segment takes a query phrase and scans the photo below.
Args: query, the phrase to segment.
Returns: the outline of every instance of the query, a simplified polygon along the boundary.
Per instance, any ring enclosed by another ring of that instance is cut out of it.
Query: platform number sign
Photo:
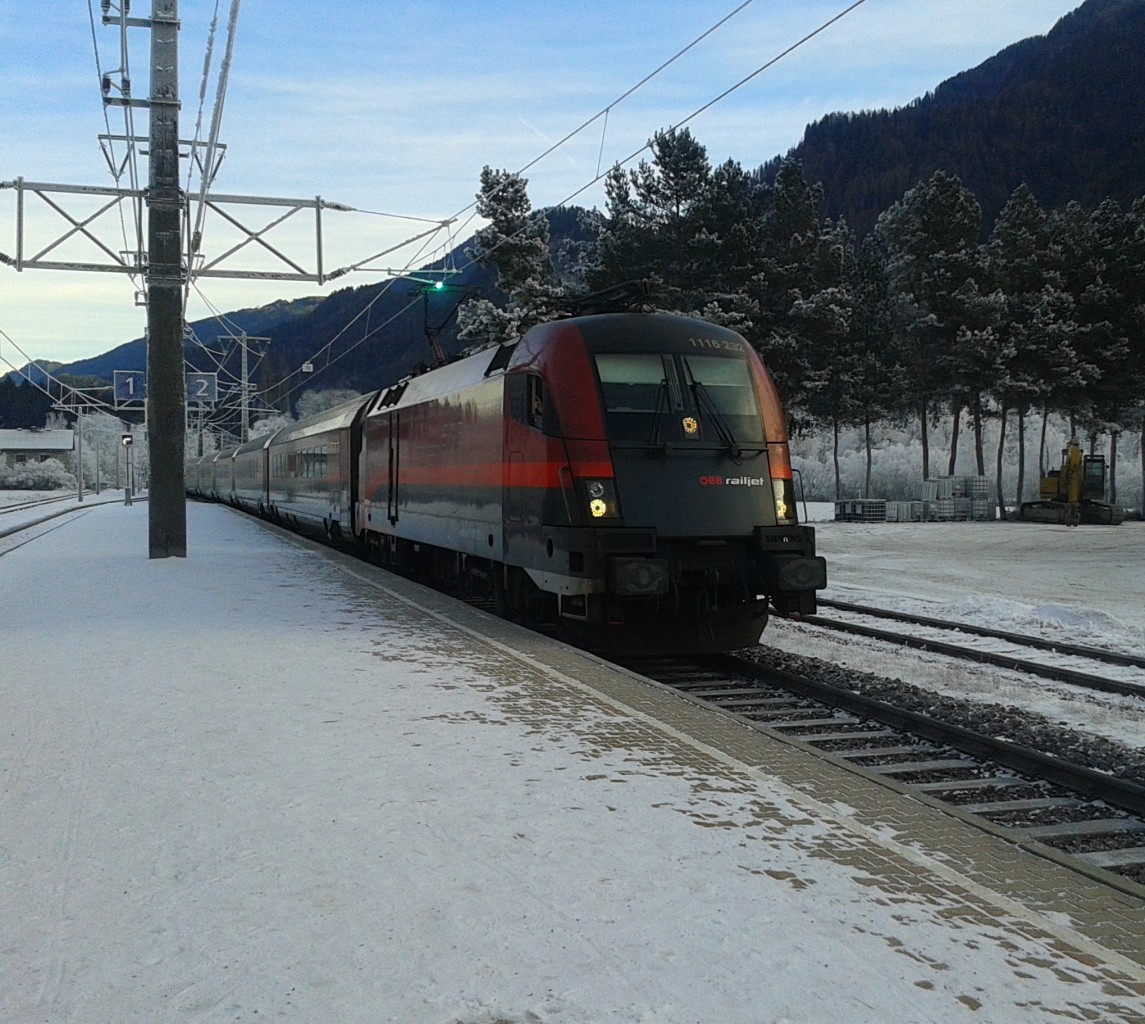
[[[125,371],[115,370],[113,376],[115,407],[142,405],[147,399],[147,383],[145,371]],[[186,400],[188,404],[203,405],[216,403],[218,393],[217,372],[187,372],[186,377]]]
[[[187,372],[186,377],[187,399],[188,404],[203,405],[216,403],[217,399],[217,372]]]
[[[127,371],[115,370],[113,376],[115,407],[140,403],[146,400],[146,372],[133,370]]]

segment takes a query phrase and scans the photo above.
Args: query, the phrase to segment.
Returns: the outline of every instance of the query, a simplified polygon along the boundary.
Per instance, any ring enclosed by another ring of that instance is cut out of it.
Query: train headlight
[[[772,483],[775,512],[777,524],[795,523],[796,519],[796,514],[792,481],[789,479],[773,478]]]
[[[614,483],[607,479],[587,479],[582,482],[588,513],[593,520],[619,518],[619,512]]]

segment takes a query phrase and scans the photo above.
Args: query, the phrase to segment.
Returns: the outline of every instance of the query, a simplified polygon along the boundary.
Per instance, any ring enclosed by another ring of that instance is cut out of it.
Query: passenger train
[[[606,653],[702,652],[731,649],[757,643],[771,609],[784,617],[815,612],[817,591],[826,585],[825,562],[815,554],[814,530],[798,521],[784,412],[769,372],[744,337],[702,320],[656,313],[607,313],[556,320],[534,327],[516,342],[473,354],[233,448],[188,461],[187,490],[362,550],[386,567],[486,597],[503,616],[553,626],[573,641]]]

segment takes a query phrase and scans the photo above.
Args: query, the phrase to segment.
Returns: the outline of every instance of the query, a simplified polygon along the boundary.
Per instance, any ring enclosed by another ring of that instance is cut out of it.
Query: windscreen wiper
[[[649,442],[651,446],[658,447],[662,445],[662,427],[663,415],[668,403],[668,382],[666,378],[662,378],[659,385],[654,411],[651,438]]]
[[[726,420],[718,409],[713,399],[702,382],[693,379],[691,387],[697,408],[709,418],[714,425],[717,433],[721,440],[727,447],[732,458],[739,458],[742,453],[739,444]]]

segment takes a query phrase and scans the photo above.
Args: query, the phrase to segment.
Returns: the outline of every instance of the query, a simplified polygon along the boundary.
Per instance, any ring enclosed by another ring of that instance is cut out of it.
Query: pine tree
[[[957,376],[960,319],[957,292],[972,275],[982,212],[977,201],[957,178],[938,170],[927,182],[920,182],[878,218],[876,234],[886,249],[897,340],[904,353],[909,374],[907,385],[909,397],[918,416],[922,435],[924,475],[929,475],[929,420],[949,400],[957,421],[962,401],[952,383]]]
[[[551,319],[557,314],[562,293],[550,262],[548,222],[544,215],[533,213],[527,191],[527,180],[513,172],[493,170],[486,165],[481,174],[481,188],[477,198],[477,212],[491,223],[476,233],[468,253],[478,265],[497,269],[499,290],[506,296],[506,304],[501,306],[486,298],[470,299],[458,312],[459,338],[496,343],[514,340],[535,324]]]
[[[630,172],[615,166],[605,179],[607,213],[585,273],[590,289],[603,288],[633,280],[655,282],[658,302],[663,308],[685,311],[698,309],[708,302],[708,290],[723,282],[715,271],[713,233],[706,220],[713,207],[710,201],[711,170],[705,148],[687,130],[658,132],[650,142],[651,160],[643,160]]]

